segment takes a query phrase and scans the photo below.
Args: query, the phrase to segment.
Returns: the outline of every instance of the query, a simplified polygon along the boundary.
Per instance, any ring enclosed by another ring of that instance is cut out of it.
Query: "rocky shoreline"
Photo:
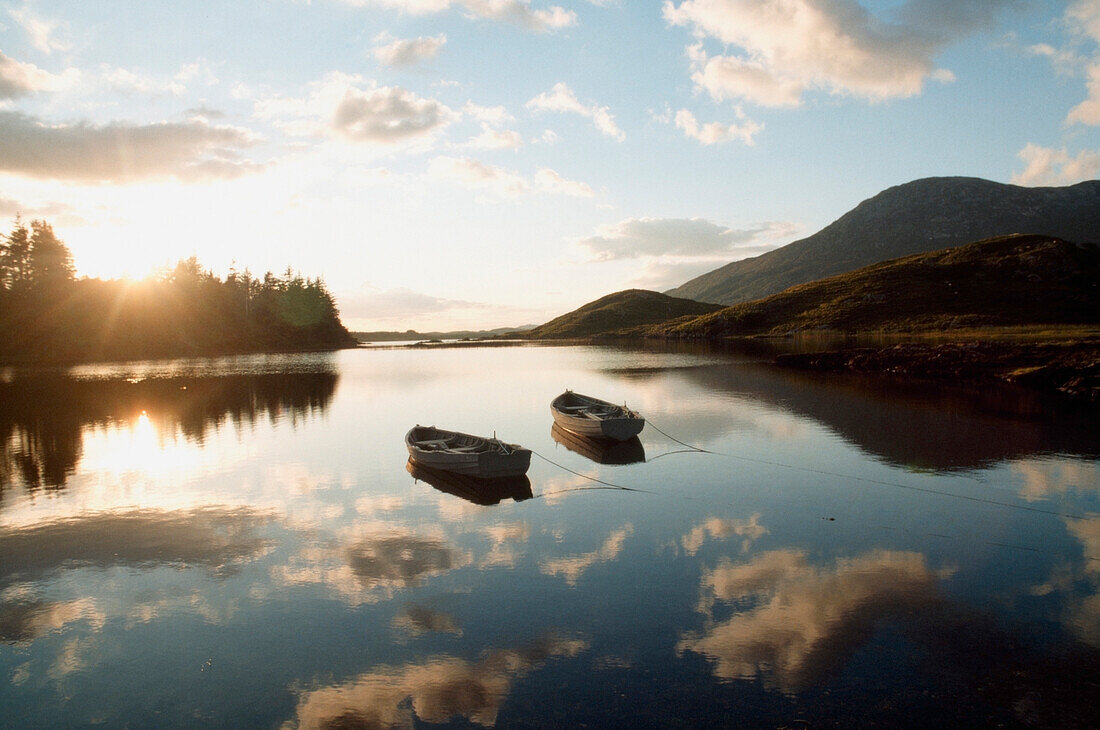
[[[942,382],[969,383],[996,382],[1007,383],[1040,390],[1057,392],[1076,400],[1100,404],[1100,340],[1032,343],[983,341],[938,343],[908,343],[879,347],[848,348],[834,351],[778,355],[775,359],[777,365],[797,369],[828,372],[874,373]]]

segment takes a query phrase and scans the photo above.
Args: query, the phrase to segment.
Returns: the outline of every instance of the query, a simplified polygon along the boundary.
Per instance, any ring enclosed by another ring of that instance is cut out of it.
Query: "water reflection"
[[[193,376],[144,379],[80,380],[60,375],[12,379],[0,383],[0,500],[6,490],[18,485],[30,491],[62,489],[81,458],[84,433],[90,428],[129,427],[138,439],[144,433],[152,442],[139,445],[155,449],[157,440],[181,435],[184,439],[201,445],[209,432],[228,422],[240,428],[265,420],[274,422],[286,419],[293,423],[323,412],[330,405],[339,379],[334,370],[246,375]],[[137,456],[131,448],[127,458],[131,461]]]
[[[1005,388],[988,388],[978,391],[857,377],[821,375],[746,363],[737,367],[709,366],[682,370],[683,377],[714,392],[731,394],[814,419],[833,430],[847,441],[891,464],[913,469],[943,471],[974,469],[1038,454],[1074,454],[1089,458],[1100,456],[1100,441],[1096,439],[1095,410],[1027,391]],[[685,425],[683,432],[700,439],[706,434],[692,434]]]
[[[937,575],[927,567],[924,557],[918,553],[879,550],[855,558],[841,560],[830,570],[814,567],[803,552],[792,550],[768,551],[741,565],[726,560],[704,574],[699,610],[712,620],[704,632],[682,639],[677,650],[702,654],[714,662],[714,674],[727,679],[762,679],[765,685],[791,694],[817,683],[838,670],[855,650],[867,641],[881,622],[902,618],[924,610],[938,602]],[[720,606],[742,609],[726,620],[715,620]]]
[[[394,667],[383,666],[342,684],[309,691],[300,696],[296,713],[299,728],[360,727],[364,728],[415,727],[420,723],[444,723],[455,718],[464,718],[470,722],[491,727],[516,680],[538,669],[555,657],[573,657],[588,648],[585,641],[550,636],[522,649],[495,649],[476,662],[449,656],[430,657],[418,663]]]
[[[622,442],[591,439],[568,431],[555,424],[551,428],[551,436],[558,444],[599,464],[610,465],[623,465],[644,462],[646,457],[644,447],[637,436]]]
[[[471,554],[452,545],[438,528],[413,529],[396,525],[370,524],[354,530],[349,534],[318,544],[308,543],[284,565],[274,568],[274,578],[286,585],[302,586],[317,585],[324,586],[351,604],[374,603],[392,598],[396,592],[421,585],[429,579],[469,565],[473,559]]]
[[[478,505],[489,506],[498,504],[508,497],[516,502],[532,498],[533,494],[530,479],[525,475],[508,477],[485,479],[428,468],[417,464],[410,459],[405,467],[415,480],[424,482],[441,492],[455,496]]]
[[[146,511],[83,514],[79,517],[0,531],[0,589],[19,583],[35,583],[54,578],[61,572],[89,568],[102,570],[113,567],[150,568],[168,565],[201,567],[216,575],[229,575],[242,564],[264,553],[271,543],[258,534],[258,528],[271,518],[249,509],[221,510],[213,507],[199,510],[174,512]]]

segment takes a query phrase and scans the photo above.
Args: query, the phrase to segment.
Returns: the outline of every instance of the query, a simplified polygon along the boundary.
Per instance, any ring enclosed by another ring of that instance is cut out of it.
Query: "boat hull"
[[[560,428],[587,438],[616,441],[626,441],[637,436],[643,430],[645,423],[644,418],[624,407],[567,391],[552,402],[551,412],[555,422]],[[590,406],[592,410],[570,412],[570,408],[584,408]],[[609,415],[594,416],[592,411],[607,411]]]
[[[407,434],[406,441],[409,457],[415,464],[432,469],[485,479],[525,475],[530,465],[531,451],[514,444],[505,444],[496,440],[428,427],[416,427]],[[430,437],[443,437],[438,440],[452,439],[466,446],[458,448],[426,448],[424,441]]]

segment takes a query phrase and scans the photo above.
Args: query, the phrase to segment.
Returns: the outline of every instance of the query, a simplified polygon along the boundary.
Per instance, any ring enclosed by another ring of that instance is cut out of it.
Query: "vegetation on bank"
[[[632,330],[643,326],[669,322],[671,320],[690,319],[718,310],[722,306],[673,297],[651,291],[632,289],[608,295],[528,331],[524,336],[533,339],[579,338],[612,334]]]
[[[18,218],[11,233],[0,238],[0,361],[23,363],[57,363],[269,351],[319,350],[355,346],[355,340],[341,323],[335,302],[322,281],[286,271],[281,277],[268,272],[259,280],[247,272],[232,271],[224,280],[203,269],[194,256],[156,277],[140,281],[75,278],[71,253],[46,221],[34,220],[28,229]]]
[[[854,333],[912,332],[1033,325],[1100,324],[1100,246],[1075,244],[1047,236],[1013,235],[978,241],[964,246],[882,262],[853,272],[794,287],[762,299],[732,306],[692,320],[661,324],[643,330],[649,336],[710,339],[765,335],[778,335],[819,330]]]

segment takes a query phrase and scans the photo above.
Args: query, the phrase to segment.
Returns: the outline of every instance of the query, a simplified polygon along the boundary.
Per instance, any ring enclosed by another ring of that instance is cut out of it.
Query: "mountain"
[[[941,330],[962,327],[998,327],[1018,325],[1100,324],[1100,247],[1094,244],[1075,244],[1047,236],[1010,235],[871,265],[856,271],[797,286],[759,300],[739,304],[690,320],[648,328],[647,334],[711,339],[821,329],[855,332]]]
[[[1080,242],[1100,242],[1100,181],[1090,181],[1067,187],[1028,188],[963,177],[926,178],[887,189],[864,202],[816,234],[759,256],[733,262],[665,292],[669,295],[728,305],[762,298],[799,284],[816,280],[894,258],[956,246],[991,237],[1015,233],[1034,233]]]
[[[673,297],[651,291],[632,289],[608,295],[552,320],[529,331],[526,336],[537,339],[572,338],[611,333],[644,325],[652,325],[683,317],[693,317],[719,310],[722,306]]]

